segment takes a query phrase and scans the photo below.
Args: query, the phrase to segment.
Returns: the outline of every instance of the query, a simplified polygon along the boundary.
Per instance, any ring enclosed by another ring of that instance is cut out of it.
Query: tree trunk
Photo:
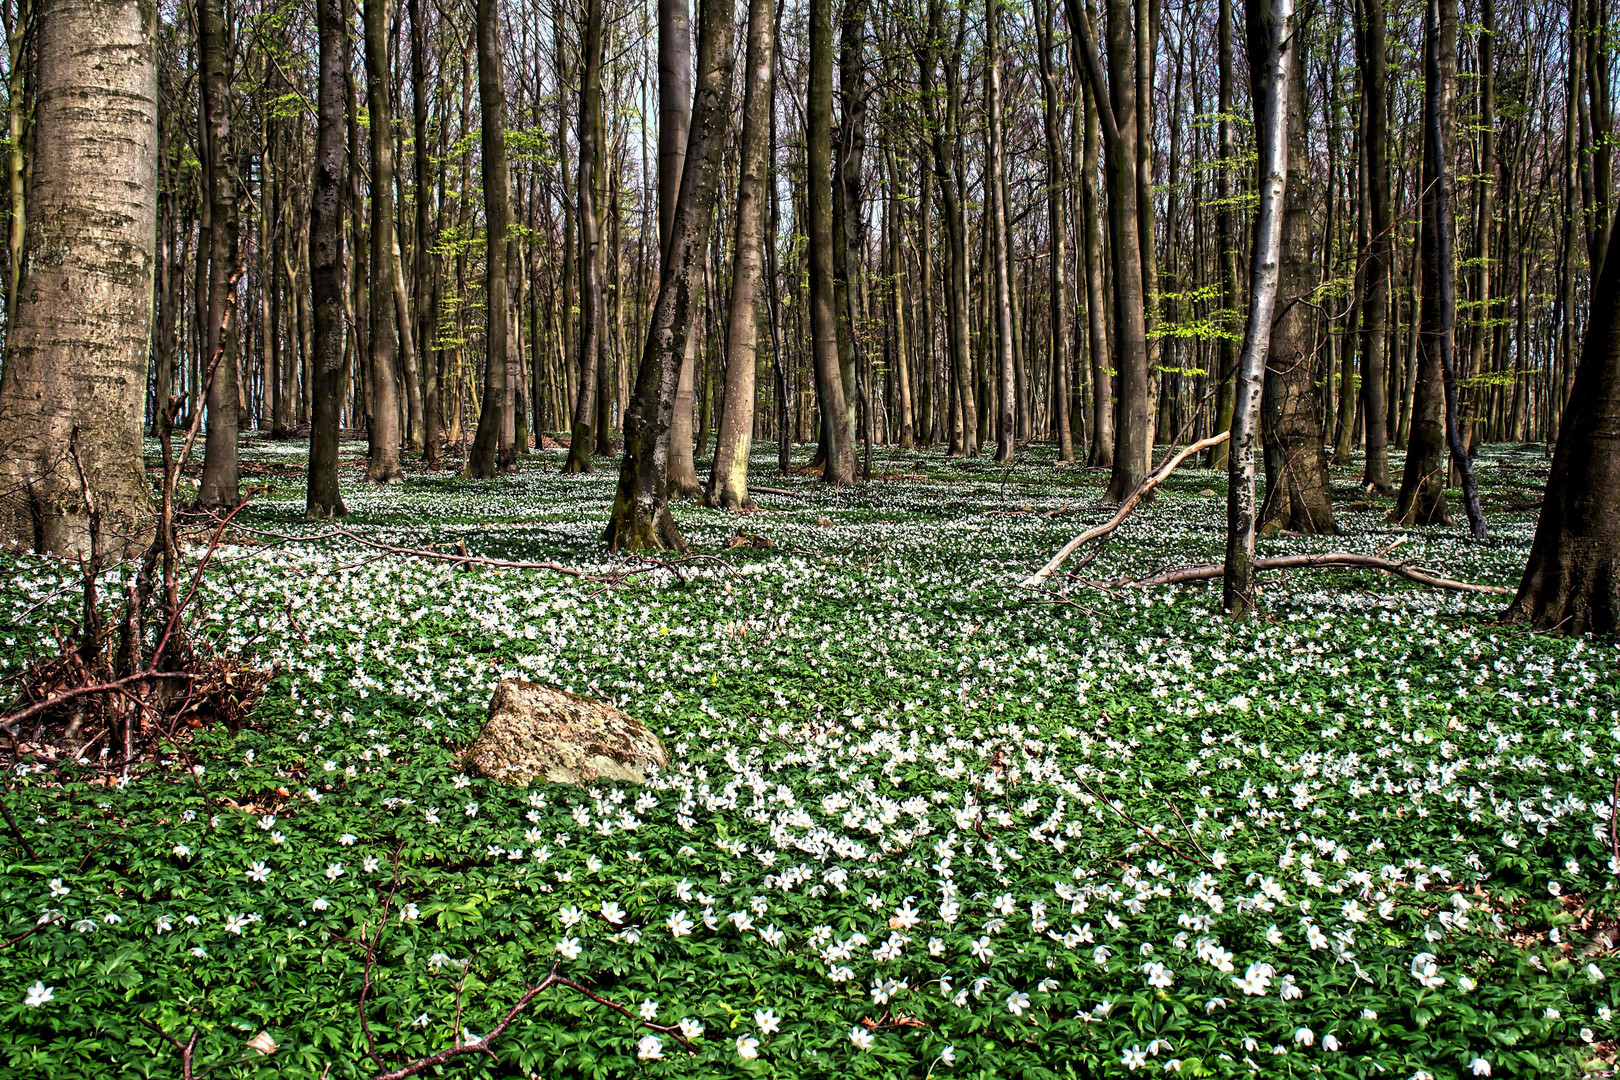
[[[1151,391],[1145,316],[1144,269],[1138,186],[1138,104],[1136,98],[1136,52],[1132,44],[1130,0],[1108,0],[1107,49],[1108,79],[1104,79],[1090,25],[1079,0],[1068,0],[1071,25],[1080,27],[1082,41],[1075,43],[1084,60],[1104,138],[1109,215],[1109,236],[1114,298],[1114,366],[1119,373],[1114,460],[1104,501],[1121,502],[1146,474],[1152,434]],[[1138,26],[1138,33],[1150,32],[1147,26]]]
[[[1574,377],[1573,390],[1559,433],[1531,552],[1516,596],[1505,615],[1511,621],[1525,621],[1540,629],[1570,634],[1612,635],[1620,630],[1620,261],[1605,261],[1593,291],[1580,362]]]
[[[1108,306],[1104,280],[1104,251],[1099,216],[1099,196],[1096,180],[1099,163],[1100,123],[1096,97],[1084,71],[1079,48],[1071,42],[1071,57],[1085,112],[1081,150],[1079,202],[1080,228],[1087,306],[1087,327],[1092,393],[1092,424],[1087,466],[1112,469],[1115,438],[1114,376],[1108,331]],[[1071,20],[1071,33],[1079,40],[1078,26]]]
[[[1368,234],[1363,240],[1365,288],[1362,306],[1362,382],[1365,452],[1364,483],[1371,490],[1387,494],[1391,489],[1388,462],[1388,403],[1386,399],[1388,336],[1386,329],[1393,255],[1391,203],[1388,160],[1386,26],[1385,0],[1360,0],[1361,16],[1355,38],[1366,112],[1363,145],[1367,191]]]
[[[1254,444],[1273,319],[1279,288],[1279,268],[1289,160],[1287,120],[1295,35],[1292,0],[1272,0],[1268,6],[1253,2],[1245,13],[1258,153],[1259,208],[1255,220],[1251,255],[1248,318],[1236,374],[1231,449],[1228,460],[1227,527],[1222,604],[1227,614],[1237,616],[1254,610],[1253,569],[1256,523],[1254,481]]]
[[[44,0],[38,13],[36,140],[22,274],[0,385],[0,471],[6,496],[0,503],[0,539],[19,547],[66,557],[90,555],[89,515],[72,449],[76,447],[107,555],[119,558],[152,535],[152,494],[142,465],[142,415],[153,299],[157,193],[156,10],[132,0]]]
[[[417,322],[415,338],[424,372],[422,410],[422,447],[425,465],[435,468],[440,462],[441,408],[440,351],[436,346],[438,331],[438,281],[433,250],[436,238],[431,217],[431,158],[427,143],[428,117],[428,84],[426,70],[427,33],[421,0],[408,0],[411,25],[411,69],[413,84],[413,158],[416,191],[415,212],[416,232],[414,254],[417,285]]]
[[[389,13],[387,0],[363,0],[363,11],[367,97],[371,159],[370,245],[368,290],[370,343],[367,374],[372,408],[368,436],[367,481],[389,485],[404,480],[400,460],[401,433],[399,387],[395,370],[397,354],[393,201],[394,197],[391,76],[388,48]]]
[[[731,297],[728,317],[726,378],[724,400],[706,504],[730,510],[752,507],[746,482],[754,422],[758,324],[757,303],[762,267],[762,236],[770,135],[770,100],[773,92],[775,56],[774,25],[775,8],[772,0],[749,0],[740,174],[738,180]]]
[[[838,320],[833,266],[832,117],[832,61],[831,0],[812,0],[809,13],[809,78],[807,120],[809,285],[813,359],[823,434],[827,444],[822,478],[830,484],[849,484],[855,481],[854,431],[842,373],[838,343]]]
[[[1280,528],[1307,534],[1332,534],[1338,532],[1329,497],[1324,445],[1324,417],[1315,356],[1318,316],[1312,301],[1319,275],[1312,254],[1314,200],[1307,129],[1308,96],[1306,91],[1308,19],[1295,16],[1296,44],[1290,48],[1290,84],[1287,90],[1286,130],[1287,179],[1283,210],[1281,248],[1277,282],[1278,300],[1285,306],[1272,327],[1263,382],[1261,429],[1267,486],[1259,517],[1259,527],[1264,533]]]
[[[222,0],[202,0],[197,9],[201,98],[207,149],[205,172],[210,224],[206,297],[200,366],[205,373],[216,355],[222,356],[207,387],[207,429],[203,470],[198,491],[199,507],[235,507],[240,498],[237,438],[240,424],[238,371],[225,324],[234,299],[231,288],[238,252],[237,177],[231,139],[228,57]]]
[[[1233,204],[1233,171],[1238,168],[1234,119],[1234,63],[1232,42],[1233,0],[1219,0],[1217,33],[1218,115],[1215,222],[1221,311],[1235,313],[1238,303],[1238,270],[1237,231]],[[1219,366],[1214,431],[1231,430],[1234,404],[1234,383],[1237,360],[1237,344],[1232,333],[1234,318],[1230,314],[1221,319],[1222,334],[1218,344]],[[1232,439],[1211,449],[1208,465],[1215,469],[1227,469]]]
[[[583,68],[578,129],[579,164],[577,192],[579,210],[581,277],[579,343],[579,384],[571,431],[569,451],[564,471],[572,473],[590,473],[598,418],[599,373],[605,359],[604,306],[599,216],[597,202],[598,173],[600,154],[604,18],[604,0],[585,0],[586,21],[582,37]]]
[[[1057,445],[1057,460],[1064,463],[1075,460],[1069,404],[1070,382],[1069,323],[1065,207],[1068,184],[1061,148],[1061,107],[1054,51],[1053,26],[1054,0],[1036,0],[1034,19],[1038,35],[1038,66],[1042,86],[1049,241],[1048,266],[1049,311],[1048,330],[1048,351],[1053,434]]]
[[[343,14],[341,0],[318,0],[316,7],[319,48],[319,69],[316,156],[310,210],[309,254],[314,326],[311,361],[311,426],[306,518],[321,519],[346,515],[338,484],[338,432],[345,385],[343,296],[346,278],[342,228],[341,187],[345,154]]]
[[[994,276],[992,300],[995,316],[998,368],[997,452],[994,459],[1001,464],[1014,461],[1017,436],[1015,370],[1007,234],[1008,230],[1003,175],[1005,169],[1002,118],[999,32],[1001,0],[986,0],[987,103],[989,152],[985,177],[988,208],[991,215]]]
[[[474,478],[488,478],[513,466],[512,446],[501,438],[510,392],[507,376],[508,322],[507,235],[509,224],[509,182],[504,128],[506,108],[500,41],[500,21],[497,0],[479,0],[477,18],[478,83],[481,112],[482,175],[486,222],[486,359],[482,407],[469,461],[469,471]]]
[[[730,0],[704,0],[697,53],[698,84],[689,132],[688,151],[648,335],[624,425],[625,445],[618,486],[605,538],[610,550],[687,549],[668,508],[669,431],[681,361],[694,324],[693,303],[703,270],[722,151],[730,116],[735,28]]]

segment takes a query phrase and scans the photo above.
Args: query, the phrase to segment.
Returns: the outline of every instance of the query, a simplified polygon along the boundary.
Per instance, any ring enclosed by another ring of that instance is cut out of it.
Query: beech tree
[[[42,0],[38,9],[36,145],[15,320],[8,329],[0,393],[0,535],[6,543],[42,553],[70,556],[90,555],[90,511],[96,511],[107,555],[119,555],[150,538],[152,496],[141,458],[142,415],[154,281],[158,130],[154,11],[135,0]]]

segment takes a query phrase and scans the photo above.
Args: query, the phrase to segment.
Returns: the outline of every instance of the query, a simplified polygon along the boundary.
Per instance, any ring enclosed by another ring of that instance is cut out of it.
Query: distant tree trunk
[[[1075,460],[1069,403],[1070,385],[1069,322],[1065,209],[1068,178],[1064,170],[1061,148],[1061,107],[1054,54],[1053,15],[1056,0],[1036,0],[1034,15],[1038,36],[1038,66],[1042,85],[1049,240],[1048,265],[1048,287],[1050,295],[1048,337],[1052,425],[1059,463]]]
[[[1292,0],[1271,0],[1270,4],[1251,3],[1245,13],[1257,142],[1259,203],[1251,251],[1248,317],[1235,379],[1235,397],[1228,463],[1227,528],[1222,601],[1224,610],[1234,617],[1254,610],[1253,566],[1256,525],[1254,479],[1254,446],[1271,330],[1279,288],[1279,268],[1289,160],[1287,120],[1295,35]]]
[[[855,481],[854,431],[843,379],[838,344],[838,320],[833,266],[832,117],[832,65],[831,0],[811,0],[809,15],[809,77],[807,119],[809,284],[813,358],[823,434],[827,447],[822,478],[830,484],[849,484]]]
[[[905,246],[905,221],[900,202],[901,174],[892,148],[886,148],[885,160],[889,181],[889,195],[887,208],[890,242],[888,249],[889,303],[895,338],[896,408],[899,426],[898,444],[901,449],[912,449],[916,445],[912,351],[907,315],[910,292],[907,284]]]
[[[1013,461],[1017,438],[1013,332],[1010,290],[1010,270],[1007,257],[1007,220],[1002,175],[1005,168],[1002,123],[999,29],[1001,0],[986,0],[986,72],[989,151],[985,179],[991,223],[994,275],[992,300],[997,347],[997,449],[995,461],[1005,463]]]
[[[840,372],[852,442],[858,427],[865,429],[868,449],[871,441],[870,428],[861,420],[870,397],[858,387],[857,372],[862,351],[857,322],[864,261],[864,174],[867,89],[864,66],[867,0],[844,0],[839,27],[838,96],[841,110],[833,138],[833,193],[832,208],[834,299],[837,323]]]
[[[668,507],[669,430],[681,360],[695,321],[692,308],[704,265],[722,152],[730,119],[735,25],[730,0],[704,0],[697,52],[698,82],[689,132],[688,149],[657,298],[625,423],[625,446],[618,485],[605,537],[609,550],[687,549]]]
[[[1390,280],[1393,263],[1391,204],[1388,159],[1386,27],[1385,0],[1360,0],[1361,15],[1356,35],[1357,62],[1360,67],[1365,114],[1363,150],[1367,189],[1368,233],[1362,244],[1365,284],[1361,315],[1363,364],[1361,388],[1365,437],[1364,483],[1371,490],[1387,494],[1391,489],[1388,462],[1388,403],[1386,398],[1388,335],[1386,330]]]
[[[370,246],[368,291],[370,343],[367,374],[372,408],[368,434],[368,482],[390,484],[404,480],[400,460],[401,433],[399,386],[395,371],[397,355],[397,316],[394,293],[393,208],[394,190],[389,16],[387,0],[363,0],[363,11],[367,97],[371,157]]]
[[[76,442],[108,556],[120,557],[152,536],[152,499],[141,456],[142,416],[153,300],[157,194],[156,9],[132,0],[43,0],[38,14],[35,122],[37,129],[22,274],[0,384],[0,541],[64,558],[90,554],[89,517],[72,448]]]
[[[1495,277],[1491,270],[1494,257],[1492,240],[1495,227],[1496,190],[1498,181],[1495,145],[1495,53],[1496,21],[1494,0],[1481,0],[1481,25],[1477,39],[1479,129],[1477,166],[1475,180],[1475,221],[1472,253],[1469,260],[1473,282],[1473,301],[1465,375],[1472,381],[1489,373],[1491,351],[1486,344],[1494,338],[1493,322]],[[1493,389],[1477,384],[1468,390],[1459,427],[1470,459],[1481,441]],[[1460,474],[1454,479],[1460,484]]]
[[[920,86],[929,121],[935,178],[939,185],[946,238],[946,274],[945,291],[949,380],[953,394],[945,395],[948,404],[954,396],[954,410],[948,408],[944,421],[950,454],[971,457],[978,456],[977,413],[974,395],[968,308],[967,268],[968,254],[962,198],[954,166],[954,150],[959,138],[959,99],[952,80],[948,75],[943,117],[937,105],[936,68],[945,33],[943,0],[929,0],[926,44],[919,50]],[[828,109],[830,113],[830,80],[828,76]],[[956,63],[954,56],[947,63]]]
[[[1099,222],[1099,196],[1096,180],[1098,174],[1100,130],[1096,97],[1085,73],[1078,45],[1080,30],[1071,20],[1071,56],[1084,113],[1080,168],[1079,213],[1081,221],[1079,230],[1087,303],[1087,325],[1092,391],[1092,429],[1087,465],[1097,468],[1112,468],[1114,452],[1115,406],[1113,399],[1113,358],[1108,342],[1108,307],[1105,289],[1102,234]]]
[[[318,0],[316,7],[319,48],[317,110],[316,158],[310,207],[309,259],[312,291],[314,332],[311,353],[311,440],[305,517],[321,519],[346,515],[338,484],[338,434],[345,384],[344,346],[345,328],[343,296],[347,273],[343,248],[341,189],[346,149],[344,86],[344,18],[341,0]]]
[[[197,9],[202,112],[206,134],[199,139],[207,145],[204,173],[210,220],[206,300],[200,364],[205,371],[215,354],[224,354],[207,389],[207,429],[203,470],[198,489],[199,507],[235,507],[240,497],[237,438],[240,424],[238,371],[225,322],[234,300],[230,288],[238,252],[239,220],[236,205],[237,175],[232,147],[227,30],[224,24],[223,0],[202,0]]]
[[[706,500],[707,505],[733,510],[753,506],[746,485],[754,422],[758,324],[757,302],[762,268],[762,240],[770,132],[770,109],[775,61],[774,28],[775,7],[772,0],[749,0],[740,172],[738,182],[731,299],[728,317],[726,383],[715,455]]]
[[[1447,144],[1454,109],[1457,18],[1456,0],[1430,0],[1425,35],[1426,62],[1420,253],[1422,288],[1417,346],[1419,358],[1413,405],[1413,419],[1395,519],[1406,524],[1450,524],[1445,492],[1447,472],[1443,454],[1448,445],[1462,474],[1465,503],[1475,539],[1484,539],[1485,527],[1469,462],[1457,426],[1456,388],[1452,357],[1455,306],[1450,167]]]
[[[1232,42],[1233,0],[1219,0],[1217,36],[1218,114],[1215,223],[1221,311],[1235,313],[1238,302],[1238,270],[1237,231],[1233,206],[1233,172],[1237,167],[1236,139],[1232,113],[1234,107],[1234,63]],[[1218,343],[1219,364],[1214,431],[1231,430],[1234,399],[1234,383],[1237,358],[1237,343],[1232,332],[1235,320],[1231,314],[1221,318],[1222,334]],[[1207,463],[1214,469],[1226,469],[1231,446],[1229,440],[1211,449]]]
[[[509,229],[509,180],[504,129],[506,109],[500,41],[500,21],[497,0],[479,0],[477,18],[479,95],[481,110],[482,173],[486,222],[486,359],[482,407],[468,465],[472,477],[488,478],[511,467],[513,460],[512,447],[501,438],[510,390],[507,377],[508,319],[507,233]]]
[[[1323,405],[1317,379],[1315,346],[1319,319],[1312,301],[1319,275],[1312,251],[1314,200],[1307,129],[1308,98],[1306,90],[1308,19],[1295,16],[1296,44],[1290,48],[1290,84],[1287,91],[1287,164],[1277,291],[1284,308],[1272,326],[1263,381],[1261,431],[1267,486],[1259,517],[1259,529],[1267,532],[1280,528],[1308,534],[1332,534],[1338,532],[1328,493]]]
[[[569,451],[564,471],[572,473],[592,472],[591,458],[596,437],[600,370],[605,360],[604,307],[600,229],[597,196],[600,149],[604,19],[604,0],[585,0],[586,21],[582,38],[583,69],[578,130],[579,164],[577,191],[579,209],[581,274],[579,356],[580,378],[572,425]]]
[[[1570,634],[1614,635],[1620,628],[1620,260],[1605,260],[1593,291],[1581,357],[1559,434],[1531,551],[1516,597],[1505,614],[1508,621],[1525,621],[1540,629]]]
[[[421,355],[424,375],[422,434],[424,461],[429,467],[437,466],[441,459],[439,444],[441,433],[441,384],[436,340],[438,331],[438,281],[432,249],[435,243],[431,213],[431,158],[427,145],[429,85],[426,70],[427,31],[423,18],[421,0],[408,0],[411,23],[411,66],[413,85],[413,157],[416,191],[415,211],[416,239],[414,251],[418,293],[416,342]]]
[[[1079,0],[1068,0],[1071,26],[1080,28],[1081,40],[1074,46],[1082,53],[1104,139],[1109,215],[1109,234],[1114,300],[1114,366],[1119,373],[1115,450],[1110,483],[1103,497],[1108,502],[1122,502],[1146,473],[1152,437],[1151,386],[1146,328],[1142,234],[1138,202],[1138,104],[1136,100],[1136,51],[1132,44],[1130,0],[1108,0],[1107,43],[1108,78],[1104,80],[1091,27]],[[1147,26],[1137,27],[1138,34],[1150,32]]]

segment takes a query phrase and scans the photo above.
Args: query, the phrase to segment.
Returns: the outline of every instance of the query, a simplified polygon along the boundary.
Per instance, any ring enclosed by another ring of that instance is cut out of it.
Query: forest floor
[[[1271,575],[1258,618],[1234,623],[1217,614],[1218,584],[1102,592],[1059,577],[1047,594],[1016,587],[1067,538],[1098,520],[1103,477],[1030,448],[1014,469],[879,450],[870,486],[835,492],[773,470],[774,447],[759,449],[755,481],[787,490],[744,517],[681,504],[674,515],[700,557],[672,567],[605,556],[600,544],[615,473],[565,477],[555,450],[490,483],[413,471],[401,487],[367,488],[345,467],[346,530],[393,545],[562,564],[612,580],[450,565],[315,536],[328,527],[302,522],[304,444],[247,440],[247,483],[264,484],[206,577],[197,633],[272,675],[248,729],[198,729],[186,748],[118,783],[89,768],[11,769],[2,797],[18,821],[0,839],[0,1077],[182,1077],[181,1046],[195,1035],[194,1075],[367,1078],[488,1033],[554,967],[629,1015],[558,984],[532,999],[492,1045],[426,1076],[1094,1077],[1145,1074],[1370,1077],[1574,1076],[1611,1069],[1620,965],[1611,807],[1620,732],[1617,650],[1496,625],[1503,598],[1438,592],[1362,571]],[[465,774],[459,762],[501,678],[527,678],[614,702],[661,733],[675,760],[646,786],[505,788]],[[1547,471],[1541,448],[1491,449],[1480,460],[1492,542],[1469,544],[1460,530],[1397,530],[1343,468],[1333,473],[1342,537],[1263,539],[1262,552],[1376,551],[1408,532],[1398,555],[1464,580],[1515,586]],[[1182,469],[1081,574],[1104,580],[1221,555],[1224,477]],[[8,555],[0,601],[0,664],[13,675],[74,617],[73,571]],[[739,530],[773,545],[729,547]]]

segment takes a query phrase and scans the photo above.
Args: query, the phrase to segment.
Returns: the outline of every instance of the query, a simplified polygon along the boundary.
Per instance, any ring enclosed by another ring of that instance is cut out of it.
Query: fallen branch
[[[544,979],[524,993],[486,1035],[473,1039],[464,1039],[438,1052],[376,1075],[375,1080],[403,1080],[443,1064],[457,1057],[470,1054],[484,1054],[495,1057],[491,1044],[497,1040],[537,996],[554,985],[565,986],[600,1004],[607,1006],[638,1022],[639,1026],[668,1035],[694,1054],[697,1048],[684,1035],[678,1025],[662,1025],[636,1018],[624,1007],[602,997],[572,979],[559,974],[555,963]]]
[[[1448,578],[1405,562],[1397,562],[1370,555],[1345,552],[1331,552],[1320,554],[1303,554],[1256,558],[1253,563],[1254,570],[1293,569],[1371,569],[1434,588],[1468,593],[1511,596],[1515,591],[1505,587],[1472,583]],[[1224,565],[1219,563],[1206,563],[1158,571],[1143,577],[1124,579],[1101,584],[1107,588],[1143,587],[1219,579],[1224,576]]]
[[[1225,431],[1191,444],[1161,464],[1159,468],[1139,482],[1122,503],[1113,517],[1106,522],[1085,531],[1065,545],[1046,565],[1021,583],[1025,587],[1038,587],[1062,566],[1075,551],[1088,542],[1111,535],[1146,495],[1163,481],[1189,456],[1224,442],[1230,437],[1230,431]]]
[[[790,497],[800,497],[801,493],[786,489],[754,485],[749,485],[748,490],[751,495],[756,493],[763,494]]]

